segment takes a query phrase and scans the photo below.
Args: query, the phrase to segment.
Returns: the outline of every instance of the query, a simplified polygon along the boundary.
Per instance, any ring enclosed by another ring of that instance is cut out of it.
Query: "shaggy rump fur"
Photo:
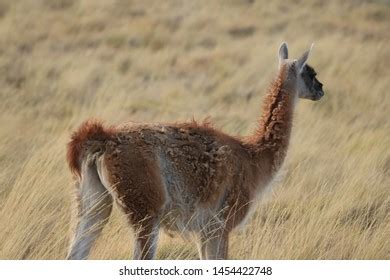
[[[71,140],[68,144],[67,149],[67,161],[70,169],[72,173],[80,177],[81,175],[81,159],[86,149],[85,145],[89,142],[94,141],[102,141],[104,142],[110,139],[113,135],[116,130],[112,127],[104,127],[101,121],[96,120],[92,119],[93,120],[88,120],[81,124],[79,128],[71,135]]]

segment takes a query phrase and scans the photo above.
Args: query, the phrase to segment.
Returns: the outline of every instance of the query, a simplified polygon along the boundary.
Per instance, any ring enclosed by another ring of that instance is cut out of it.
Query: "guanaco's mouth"
[[[316,101],[320,100],[324,95],[324,93],[321,89],[321,91],[317,91],[316,94],[317,95],[312,96],[311,100]]]

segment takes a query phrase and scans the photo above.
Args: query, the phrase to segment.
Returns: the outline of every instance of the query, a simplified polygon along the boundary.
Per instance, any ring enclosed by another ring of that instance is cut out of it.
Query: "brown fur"
[[[71,135],[71,140],[68,144],[67,149],[67,161],[70,169],[76,176],[81,176],[81,160],[84,155],[89,142],[94,141],[105,141],[111,138],[115,132],[115,128],[104,128],[101,121],[96,120],[88,120],[81,124],[79,128]]]
[[[89,157],[96,163],[100,177],[108,181],[104,183],[114,195],[117,201],[127,215],[131,225],[139,231],[136,238],[138,246],[147,252],[141,254],[141,258],[151,258],[149,253],[152,243],[148,238],[157,223],[161,222],[168,229],[180,230],[176,221],[188,221],[190,230],[197,227],[190,224],[191,214],[197,212],[199,208],[216,212],[216,217],[208,217],[208,222],[201,230],[203,235],[209,239],[221,238],[222,250],[214,258],[226,257],[229,232],[243,221],[257,194],[267,186],[282,163],[286,153],[291,129],[294,93],[289,91],[286,81],[286,70],[283,66],[265,98],[264,112],[254,136],[244,139],[230,136],[213,128],[209,123],[198,124],[194,121],[180,124],[133,125],[125,124],[112,128],[104,128],[100,122],[90,121],[83,124],[73,135],[68,147],[68,160],[71,170],[79,176],[82,162]],[[216,244],[208,241],[210,248]],[[217,221],[224,221],[223,226]]]
[[[279,169],[286,155],[288,147],[292,126],[294,95],[285,81],[287,74],[287,70],[284,65],[279,72],[278,76],[271,85],[264,101],[263,110],[263,114],[259,122],[259,125],[254,135],[248,139],[248,143],[252,144],[256,152],[258,157],[269,157],[272,171],[275,172]]]

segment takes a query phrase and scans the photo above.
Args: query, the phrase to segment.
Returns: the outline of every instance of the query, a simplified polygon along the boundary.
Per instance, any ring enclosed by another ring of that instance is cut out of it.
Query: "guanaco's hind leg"
[[[69,259],[87,259],[91,249],[95,241],[99,236],[103,228],[107,222],[111,212],[113,201],[111,196],[103,185],[100,180],[95,166],[88,166],[85,164],[82,169],[82,178],[76,193],[78,201],[77,218],[77,224],[70,250],[67,257]]]
[[[204,229],[200,232],[200,238],[198,248],[199,246],[200,259],[227,259],[228,255],[228,244],[229,234],[224,227],[212,226],[213,227],[208,227]]]
[[[146,219],[142,221],[139,227],[135,229],[135,239],[133,259],[138,260],[149,260],[154,259],[156,253],[159,231],[159,227],[158,222],[154,219]]]
[[[207,241],[207,237],[204,231],[201,231],[199,234],[199,238],[197,244],[198,251],[200,260],[204,260],[207,259],[207,249],[206,245]]]

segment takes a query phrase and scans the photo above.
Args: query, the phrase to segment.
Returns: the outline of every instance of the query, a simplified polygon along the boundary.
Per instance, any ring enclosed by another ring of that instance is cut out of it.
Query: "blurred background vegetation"
[[[233,234],[230,249],[230,259],[390,259],[390,126],[389,122],[390,94],[390,2],[386,0],[352,0],[340,1],[302,0],[282,1],[251,0],[189,1],[71,0],[0,0],[0,259],[61,259],[65,257],[69,239],[72,190],[72,178],[65,161],[65,146],[71,133],[85,118],[98,117],[113,125],[124,121],[147,122],[183,121],[211,117],[216,127],[232,134],[246,135],[252,133],[260,115],[261,101],[277,69],[277,50],[282,41],[288,41],[291,57],[297,57],[314,42],[315,46],[309,62],[317,71],[327,94],[320,102],[300,101],[296,111],[291,145],[283,174],[269,197],[259,207],[247,226]],[[131,257],[133,235],[116,208],[113,217],[94,249],[92,258],[119,259]],[[158,253],[159,258],[197,258],[196,246],[178,237],[170,238],[162,233]]]

